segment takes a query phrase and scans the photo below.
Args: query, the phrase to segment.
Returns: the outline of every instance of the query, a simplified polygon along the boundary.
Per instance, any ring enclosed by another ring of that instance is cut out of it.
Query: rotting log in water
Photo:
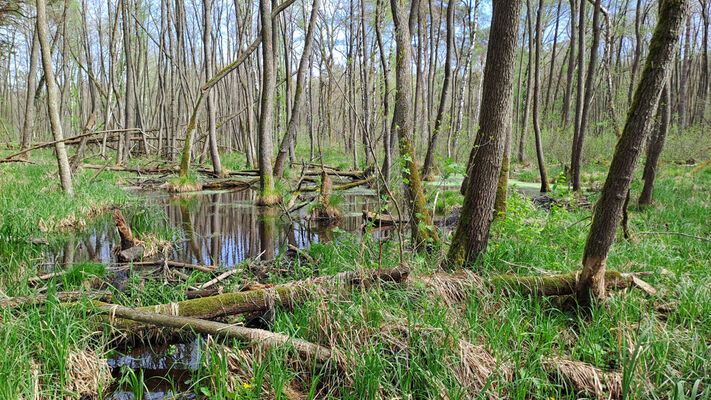
[[[353,188],[370,183],[374,180],[375,176],[372,176],[365,179],[360,180],[345,184],[333,187],[333,190],[337,191],[341,191]],[[319,187],[315,186],[313,187],[301,188],[301,192],[310,192],[319,190]]]
[[[275,286],[270,288],[231,293],[227,293],[177,302],[144,307],[139,308],[138,310],[189,317],[207,319],[230,315],[252,312],[266,311],[277,305],[289,306],[317,296],[320,291],[327,290],[324,287],[330,284],[337,285],[367,285],[378,280],[397,283],[405,281],[409,273],[409,268],[397,267],[366,271],[361,270],[345,272],[331,276],[327,276]],[[124,323],[117,323],[117,326],[126,328],[132,325]]]
[[[120,210],[114,209],[113,216],[121,240],[120,245],[120,250],[116,252],[118,260],[124,262],[129,261],[133,261],[141,258],[146,247],[139,241],[134,238],[130,227],[123,216]]]
[[[47,299],[55,298],[60,302],[75,302],[84,299],[95,299],[103,301],[111,301],[113,295],[109,292],[103,291],[71,291],[67,292],[56,292],[50,296],[43,294],[29,296],[15,297],[0,300],[0,309],[8,309],[17,308],[30,305],[44,304],[49,300]]]
[[[246,189],[248,188],[259,180],[246,181],[242,181],[231,179],[227,180],[221,180],[205,182],[201,185],[203,190],[213,190],[236,189]]]
[[[395,225],[403,223],[408,223],[410,220],[400,220],[396,218],[389,215],[381,214],[377,214],[363,209],[362,217],[365,223],[372,222],[375,227],[395,226]]]
[[[319,365],[330,365],[342,369],[345,357],[340,351],[326,348],[316,344],[282,334],[259,329],[250,328],[194,318],[169,315],[142,310],[128,308],[123,306],[110,304],[101,304],[96,307],[110,316],[109,320],[111,324],[120,326],[116,317],[156,326],[211,335],[218,337],[235,339],[253,344],[262,345],[268,349],[272,349],[286,345],[293,347],[300,357],[306,360],[313,361]]]
[[[546,276],[524,276],[504,275],[495,277],[490,281],[494,286],[503,287],[506,291],[524,294],[533,294],[545,296],[559,296],[576,294],[576,287],[579,278],[580,272],[573,272],[565,274]],[[607,289],[622,289],[634,286],[639,288],[651,295],[655,294],[656,290],[638,278],[639,274],[627,273],[621,273],[617,271],[609,270],[605,272],[605,280]]]
[[[133,236],[132,231],[129,225],[126,221],[120,210],[115,209],[113,213],[113,217],[121,240],[121,250],[127,250],[138,245],[138,243]]]

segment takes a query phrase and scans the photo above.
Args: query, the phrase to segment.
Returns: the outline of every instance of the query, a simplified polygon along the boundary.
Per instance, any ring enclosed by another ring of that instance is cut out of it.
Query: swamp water
[[[252,190],[203,192],[174,195],[163,193],[140,193],[148,211],[157,215],[136,215],[130,210],[123,211],[136,232],[151,219],[166,218],[165,225],[173,233],[174,249],[167,255],[170,260],[202,265],[214,265],[224,269],[236,268],[241,261],[258,258],[265,260],[274,259],[291,245],[301,249],[307,249],[311,244],[335,240],[344,232],[360,236],[362,224],[362,210],[373,210],[378,208],[378,199],[373,191],[358,189],[341,193],[339,207],[345,216],[337,225],[324,227],[303,218],[309,213],[309,205],[300,209],[293,221],[283,215],[280,208],[267,209],[254,206],[256,194]],[[199,367],[203,353],[200,339],[196,339],[188,342],[130,348],[110,358],[108,362],[117,381],[122,376],[121,368],[132,368],[137,376],[141,373],[145,387],[143,399],[196,398],[192,394],[179,395],[190,388],[192,375]],[[115,265],[112,249],[121,242],[111,216],[108,212],[80,234],[72,237],[62,247],[47,256],[47,271],[61,270],[71,265],[88,261],[98,262],[108,266]],[[125,385],[117,386],[108,399],[121,400],[135,399],[135,394]],[[108,277],[114,286],[120,287],[128,282],[128,271],[123,271]]]

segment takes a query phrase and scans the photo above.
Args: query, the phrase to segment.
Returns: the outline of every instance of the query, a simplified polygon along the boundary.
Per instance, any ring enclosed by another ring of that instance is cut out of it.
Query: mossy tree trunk
[[[623,207],[643,145],[653,125],[659,99],[673,61],[675,51],[684,21],[689,11],[690,0],[663,0],[660,6],[659,21],[650,43],[649,52],[640,81],[636,89],[623,132],[617,144],[608,175],[593,215],[591,229],[586,242],[582,263],[583,269],[577,285],[577,296],[580,304],[589,305],[592,298],[605,298],[605,274],[608,251],[614,240],[621,217]]]
[[[402,0],[391,0],[392,12],[395,26],[396,46],[396,95],[393,119],[393,126],[397,133],[402,161],[402,171],[407,202],[410,203],[412,239],[416,247],[425,242],[438,242],[439,238],[434,228],[430,213],[427,208],[419,170],[415,162],[414,135],[414,130],[412,110],[411,77],[410,67],[411,63],[411,29],[418,14],[419,0],[412,0],[409,13],[409,17]]]
[[[270,0],[260,0],[260,18],[262,29],[262,81],[260,111],[260,116],[258,128],[258,140],[259,144],[258,159],[258,165],[260,173],[260,191],[257,201],[257,205],[271,206],[277,204],[281,199],[275,189],[273,171],[273,139],[274,97],[276,82],[274,55],[275,31],[271,15],[271,5]]]
[[[498,181],[500,174],[507,130],[511,129],[511,116],[513,105],[513,87],[519,24],[523,0],[511,0],[503,2],[494,2],[489,41],[490,45],[487,51],[487,62],[484,70],[482,98],[479,118],[480,126],[470,159],[471,171],[469,177],[461,216],[448,253],[449,266],[459,266],[469,263],[473,263],[480,254],[485,251],[489,236]]]
[[[55,152],[57,159],[61,186],[64,192],[69,196],[73,196],[74,192],[71,173],[64,141],[62,125],[59,109],[59,98],[60,94],[56,82],[52,62],[51,45],[48,40],[46,9],[46,0],[37,0],[37,25],[36,27],[41,48],[41,54],[43,67],[45,74],[45,82],[47,89],[47,102],[51,128],[55,141]]]

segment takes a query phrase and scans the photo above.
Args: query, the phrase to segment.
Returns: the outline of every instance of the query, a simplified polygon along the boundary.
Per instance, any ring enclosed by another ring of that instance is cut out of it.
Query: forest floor
[[[641,188],[639,178],[633,183],[629,225],[632,239],[617,238],[608,260],[608,268],[625,273],[644,273],[643,278],[656,292],[630,287],[610,291],[610,297],[586,315],[559,296],[544,297],[508,290],[493,278],[505,275],[542,276],[579,271],[591,210],[607,167],[599,164],[585,165],[586,201],[578,202],[561,179],[553,188],[554,203],[537,205],[517,190],[511,190],[506,214],[495,219],[487,251],[477,271],[444,271],[440,263],[447,245],[424,255],[405,251],[405,260],[400,260],[397,242],[375,234],[355,235],[337,230],[331,243],[315,243],[290,258],[283,252],[258,275],[250,267],[254,260],[243,260],[235,274],[220,282],[222,292],[260,288],[344,272],[406,266],[410,272],[406,281],[324,285],[305,298],[274,305],[257,321],[258,326],[342,352],[344,363],[322,366],[295,357],[289,346],[270,348],[158,330],[117,331],[90,300],[97,289],[110,292],[112,303],[134,308],[183,301],[191,289],[215,278],[216,273],[190,270],[180,279],[135,268],[128,270],[128,285],[120,290],[106,281],[119,267],[81,259],[63,267],[66,273],[48,278],[50,256],[114,207],[122,209],[138,239],[163,245],[182,240],[177,230],[139,194],[124,189],[136,176],[129,173],[79,169],[75,176],[75,198],[66,199],[57,186],[55,168],[48,155],[36,164],[0,164],[0,299],[47,295],[47,302],[13,307],[3,303],[0,315],[0,398],[180,398],[309,398],[362,399],[384,398],[495,399],[654,398],[693,399],[696,393],[711,399],[711,167],[690,175],[693,166],[663,165],[657,177],[654,206],[640,208],[633,205]],[[141,368],[109,368],[108,360],[141,347],[143,342],[169,358],[189,346],[193,363],[177,374],[165,370],[155,378]],[[442,191],[436,206],[440,214],[449,214],[462,201],[451,173],[429,185]],[[511,177],[520,182],[535,182],[535,170],[515,164]],[[62,303],[54,293],[78,290],[86,295],[72,303]],[[230,324],[254,325],[254,316],[239,315],[220,319]],[[160,380],[160,393],[156,392],[150,380]]]

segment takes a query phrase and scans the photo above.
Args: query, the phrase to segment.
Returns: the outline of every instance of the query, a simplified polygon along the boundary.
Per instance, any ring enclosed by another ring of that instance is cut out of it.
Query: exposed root
[[[573,389],[578,393],[592,395],[601,400],[606,399],[622,399],[622,375],[618,372],[605,372],[587,363],[559,358],[550,358],[543,361],[543,367],[549,372],[554,373]]]

